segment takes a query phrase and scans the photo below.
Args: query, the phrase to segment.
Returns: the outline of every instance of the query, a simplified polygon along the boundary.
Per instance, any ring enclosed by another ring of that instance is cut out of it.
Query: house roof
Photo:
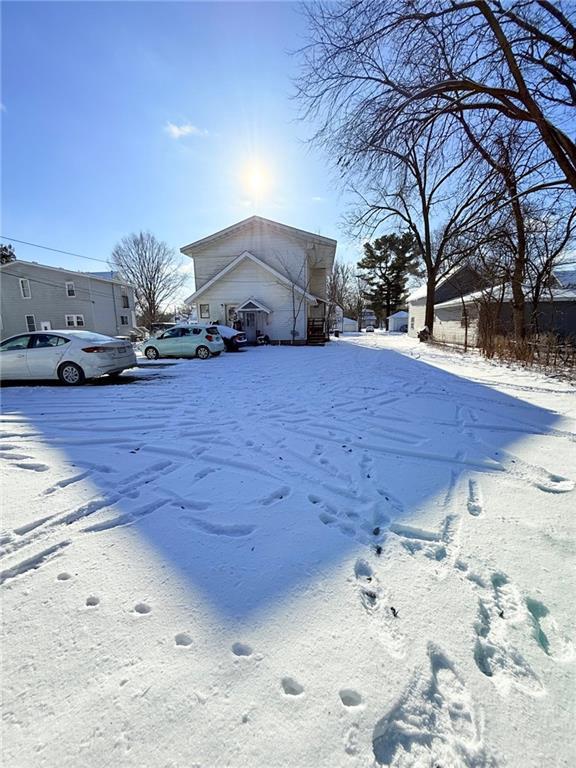
[[[194,293],[184,301],[187,304],[192,303],[224,276],[235,269],[239,264],[245,260],[250,260],[273,275],[278,281],[290,287],[293,286],[296,291],[304,296],[310,303],[315,304],[319,301],[319,298],[295,284],[288,278],[266,263],[248,251],[244,251]]]
[[[576,301],[576,286],[572,288],[555,288],[546,290],[540,298],[541,303],[549,302]],[[480,299],[486,293],[480,290],[441,303],[435,304],[435,308],[445,308],[461,306],[463,301],[467,303]],[[504,292],[503,301],[511,301],[512,295],[509,285]],[[526,300],[529,301],[529,296],[526,296]]]
[[[36,262],[31,262],[18,259],[0,265],[0,269],[15,267],[22,265],[35,268],[46,269],[76,276],[81,276],[96,280],[125,285],[131,285],[128,281],[121,279],[118,273],[104,272],[86,272],[71,270],[63,268],[50,266]],[[111,273],[117,275],[117,277],[110,277]],[[15,273],[6,273],[10,275]]]
[[[288,232],[289,234],[301,236],[304,235],[309,239],[324,245],[336,247],[338,241],[323,236],[293,227],[262,217],[254,215],[208,236],[200,239],[182,247],[180,250],[184,255],[191,255],[189,252],[204,246],[216,240],[256,223],[267,225]]]
[[[398,312],[394,313],[387,317],[387,319],[396,318],[404,318],[408,317],[409,313],[406,311],[396,311]]]
[[[268,314],[272,312],[267,306],[253,297],[250,298],[241,303],[236,309],[237,314],[239,312],[262,311]]]
[[[560,268],[554,271],[554,276],[558,281],[562,288],[576,288],[576,269],[564,269],[560,267]]]

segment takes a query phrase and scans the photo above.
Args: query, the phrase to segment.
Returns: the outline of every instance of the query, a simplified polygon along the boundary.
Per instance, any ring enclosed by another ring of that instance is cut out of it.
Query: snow
[[[316,767],[411,766],[536,768],[573,765],[574,671],[574,503],[576,408],[571,385],[422,344],[404,336],[378,333],[344,336],[324,347],[261,347],[207,361],[185,360],[142,367],[119,378],[73,389],[56,386],[2,387],[2,455],[4,512],[2,537],[4,764],[17,767]]]

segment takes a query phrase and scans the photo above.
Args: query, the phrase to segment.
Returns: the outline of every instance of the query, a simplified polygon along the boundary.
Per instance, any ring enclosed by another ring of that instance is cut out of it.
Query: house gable
[[[287,277],[248,251],[245,251],[230,262],[193,294],[185,300],[185,304],[191,304],[198,300],[201,296],[214,288],[217,283],[222,281],[246,262],[251,262],[259,267],[259,271],[253,272],[251,277],[252,285],[249,291],[243,288],[244,296],[247,293],[256,292],[260,286],[270,281],[270,276],[277,283],[290,290],[293,288],[311,304],[317,304],[317,298],[293,282]]]
[[[323,295],[325,291],[325,275],[332,267],[336,246],[336,241],[259,217],[254,216],[182,248],[180,252],[194,259],[194,266],[196,289],[200,289],[241,254],[247,251],[303,287],[308,286],[311,293]]]

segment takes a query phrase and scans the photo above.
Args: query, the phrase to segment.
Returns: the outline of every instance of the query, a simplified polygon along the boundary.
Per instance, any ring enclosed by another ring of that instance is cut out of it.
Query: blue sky
[[[297,106],[291,98],[298,60],[287,53],[302,45],[306,26],[296,3],[80,2],[5,2],[2,7],[2,234],[106,260],[119,237],[146,228],[176,248],[255,213],[339,239],[339,257],[355,260],[356,251],[345,239],[339,227],[345,208],[325,156],[303,143],[313,128],[297,120]],[[77,269],[104,269],[104,265],[15,244],[19,258]],[[268,182],[260,200],[255,201],[247,183],[248,169],[258,162]]]

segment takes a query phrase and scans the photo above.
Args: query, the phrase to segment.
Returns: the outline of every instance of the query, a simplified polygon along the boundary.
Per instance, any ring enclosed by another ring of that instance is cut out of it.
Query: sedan
[[[57,330],[48,332],[33,332],[10,337],[0,342],[0,380],[42,380],[59,379],[63,384],[72,386],[82,384],[87,380],[106,375],[116,377],[124,370],[137,365],[136,357],[131,344],[92,331]]]
[[[248,343],[246,335],[243,331],[239,331],[226,325],[216,325],[217,328],[224,342],[227,351],[238,351]]]
[[[216,326],[188,325],[186,326],[176,326],[165,331],[157,337],[152,337],[145,341],[143,345],[144,354],[148,359],[153,360],[162,357],[197,357],[201,359],[208,359],[211,355],[217,356],[224,350],[225,346]]]

